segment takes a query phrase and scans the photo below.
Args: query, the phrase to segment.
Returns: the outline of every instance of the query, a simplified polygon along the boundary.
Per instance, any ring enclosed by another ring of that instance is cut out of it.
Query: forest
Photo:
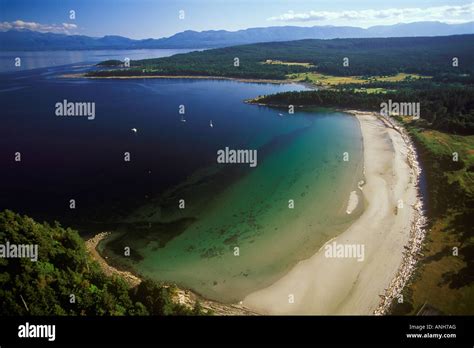
[[[30,218],[6,210],[0,213],[0,240],[15,244],[38,244],[39,256],[36,262],[26,258],[0,258],[0,316],[25,315],[58,315],[96,316],[107,315],[111,316],[134,315],[205,315],[197,301],[195,308],[191,309],[172,300],[177,287],[156,283],[147,279],[131,289],[121,278],[105,276],[98,264],[92,260],[86,250],[84,242],[76,231],[69,228],[63,228],[58,222],[51,226],[47,223],[39,223]]]
[[[474,56],[474,34],[440,37],[386,38],[348,39],[316,40],[312,39],[295,41],[262,43],[229,47],[179,54],[170,57],[131,61],[129,68],[106,70],[101,69],[88,73],[89,76],[120,76],[153,75],[220,76],[242,78],[276,79],[281,80],[286,79],[288,74],[312,71],[339,76],[392,75],[403,72],[435,76],[439,76],[453,73],[457,76],[472,75]],[[309,63],[309,66],[277,64],[263,64],[268,60],[277,60],[285,62]],[[101,68],[120,67],[123,63],[116,61],[106,61],[99,64]],[[238,57],[238,66],[233,65]],[[348,64],[343,64],[346,57]]]
[[[468,135],[474,133],[474,87],[443,87],[428,89],[402,89],[385,93],[368,93],[356,92],[351,89],[344,88],[329,90],[294,92],[288,92],[265,96],[257,98],[253,101],[261,104],[330,107],[350,108],[375,111],[380,111],[380,104],[390,99],[394,102],[420,102],[420,115],[421,119],[417,121],[419,125],[426,127],[451,133]]]

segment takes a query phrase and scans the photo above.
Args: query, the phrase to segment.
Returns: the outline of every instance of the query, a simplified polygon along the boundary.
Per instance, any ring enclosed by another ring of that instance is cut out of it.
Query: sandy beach
[[[104,76],[89,76],[85,73],[71,73],[58,76],[64,78],[77,78],[100,79],[177,79],[218,80],[227,80],[243,82],[254,83],[265,83],[280,84],[297,83],[294,81],[288,80],[266,79],[243,78],[220,76],[194,75],[128,75],[120,76],[122,75]]]
[[[364,148],[364,168],[365,184],[361,187],[366,208],[358,220],[339,236],[329,241],[309,259],[301,261],[287,274],[270,286],[250,294],[243,301],[244,306],[262,314],[292,314],[349,315],[384,314],[392,298],[396,297],[411,273],[415,263],[414,255],[418,252],[422,239],[420,225],[418,221],[422,219],[417,186],[419,172],[413,148],[407,136],[396,125],[381,119],[370,113],[353,112],[360,122]],[[351,246],[362,252],[363,258],[345,253],[337,257],[331,256],[326,251],[334,245]]]
[[[112,234],[109,232],[102,232],[85,241],[86,248],[94,260],[98,262],[102,269],[104,273],[108,276],[117,276],[122,278],[128,284],[132,287],[138,286],[141,282],[140,278],[128,271],[123,271],[116,268],[108,264],[107,260],[101,256],[97,249],[99,243],[104,240]]]
[[[218,76],[196,75],[142,75],[122,76],[118,75],[114,76],[89,76],[85,73],[69,73],[60,75],[59,78],[76,78],[99,79],[122,79],[120,80],[129,79],[179,79],[202,80],[221,80],[234,81],[246,83],[274,84],[278,85],[287,84],[295,84],[304,86],[310,89],[325,89],[321,86],[315,86],[314,84],[301,81],[297,81],[289,79],[280,80],[276,79],[241,78],[235,77]]]

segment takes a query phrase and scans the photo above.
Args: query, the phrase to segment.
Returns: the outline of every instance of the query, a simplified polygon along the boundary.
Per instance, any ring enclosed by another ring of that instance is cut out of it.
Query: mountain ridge
[[[346,26],[314,26],[310,27],[288,26],[258,27],[234,31],[220,30],[212,30],[200,31],[188,30],[177,33],[169,37],[160,38],[132,39],[117,35],[108,35],[101,37],[93,37],[82,35],[70,35],[47,32],[43,33],[27,30],[12,30],[0,32],[0,50],[18,50],[22,51],[35,50],[78,50],[101,49],[156,49],[160,48],[167,49],[190,48],[213,48],[264,42],[276,42],[309,39],[360,38],[394,37],[445,36],[451,35],[474,34],[474,21],[460,24],[448,24],[440,22],[425,22],[403,23],[391,25],[382,25],[365,28]]]

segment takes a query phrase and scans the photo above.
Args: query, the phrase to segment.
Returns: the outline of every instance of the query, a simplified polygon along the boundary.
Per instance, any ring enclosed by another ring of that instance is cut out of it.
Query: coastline
[[[301,261],[283,277],[268,287],[250,294],[242,301],[243,305],[229,305],[207,300],[192,291],[180,289],[177,301],[191,306],[198,300],[205,309],[209,309],[220,315],[297,314],[373,314],[380,315],[387,314],[393,300],[397,298],[414,271],[424,236],[423,226],[426,222],[423,212],[418,185],[420,169],[414,147],[406,131],[394,121],[382,118],[377,113],[352,110],[341,110],[358,118],[362,132],[364,147],[364,184],[361,188],[364,201],[368,202],[368,207],[358,220],[340,235],[330,240],[309,259]],[[324,256],[324,247],[332,242],[364,244],[367,256],[363,263],[352,259],[329,259]],[[98,241],[92,245],[96,255],[92,254],[107,269],[127,280],[128,272],[121,271],[108,264],[95,249],[100,241],[108,237],[107,233]],[[397,197],[393,192],[403,197],[405,204],[404,209],[397,209]],[[294,303],[288,303],[288,295],[294,296]]]
[[[190,290],[178,287],[178,290],[174,302],[185,306],[192,309],[198,301],[204,310],[211,312],[217,315],[226,315],[239,316],[248,315],[253,316],[259,314],[251,310],[240,304],[224,304],[214,301],[209,300]],[[142,278],[128,271],[120,269],[108,263],[106,259],[101,255],[97,249],[99,243],[104,242],[113,234],[110,232],[102,232],[97,234],[85,241],[86,247],[87,250],[93,259],[98,262],[104,273],[108,276],[117,276],[121,278],[131,287],[136,287],[142,282]]]
[[[117,276],[122,278],[129,286],[134,287],[139,285],[142,281],[140,278],[128,271],[123,271],[116,268],[109,264],[106,259],[102,257],[97,249],[98,245],[103,241],[107,239],[111,234],[110,232],[102,232],[97,234],[91,238],[85,241],[86,248],[87,250],[94,260],[98,262],[100,266],[104,273],[108,276]]]
[[[281,315],[290,314],[351,314],[362,315],[387,313],[393,299],[397,298],[413,271],[424,235],[423,226],[425,222],[418,187],[418,179],[420,171],[413,145],[403,128],[388,120],[383,120],[374,113],[344,110],[356,116],[360,123],[364,145],[364,166],[365,184],[362,192],[367,203],[367,209],[356,222],[340,235],[328,242],[309,259],[301,261],[286,275],[270,286],[248,295],[242,303],[260,313]],[[335,242],[342,244],[361,245],[365,246],[365,258],[362,263],[352,258],[325,258],[324,247]],[[403,208],[397,208],[399,198],[403,200]]]
[[[377,117],[388,127],[393,129],[399,133],[405,143],[407,151],[406,158],[408,164],[410,168],[410,176],[416,190],[416,201],[413,205],[414,215],[410,229],[410,237],[408,243],[404,247],[402,262],[395,276],[388,287],[385,290],[384,294],[380,295],[381,300],[378,307],[375,309],[373,314],[380,315],[388,314],[393,300],[398,299],[403,289],[409,280],[416,268],[418,259],[421,254],[421,251],[426,232],[424,228],[428,222],[424,211],[421,190],[419,184],[421,172],[421,168],[415,146],[404,127],[394,120],[390,118],[382,117],[375,113],[372,113]],[[362,111],[352,110],[346,110],[344,111],[355,116],[367,113]]]
[[[75,78],[98,79],[175,79],[218,80],[234,81],[239,82],[246,83],[269,84],[292,84],[301,85],[309,89],[324,89],[324,87],[314,85],[310,83],[301,81],[287,80],[248,78],[227,77],[223,76],[189,75],[148,75],[118,76],[87,76],[86,73],[72,73],[70,74],[64,74],[57,76],[60,78]],[[249,103],[251,102],[246,100],[245,103]]]
[[[196,75],[142,75],[120,76],[88,76],[84,73],[79,73],[75,74],[63,74],[58,77],[65,78],[76,78],[99,79],[193,79],[222,80],[227,80],[250,83],[261,83],[284,84],[304,84],[289,80],[266,79],[250,78],[242,78],[232,77],[218,76]]]
[[[418,260],[421,254],[423,244],[426,234],[425,227],[427,223],[427,219],[424,212],[421,191],[419,184],[421,172],[421,167],[418,160],[418,156],[413,142],[404,128],[395,121],[387,119],[383,119],[384,122],[389,123],[391,127],[400,133],[407,147],[407,161],[411,170],[410,175],[414,183],[416,190],[416,201],[413,206],[414,212],[414,217],[410,229],[410,236],[408,244],[404,248],[402,263],[399,268],[395,276],[383,295],[380,296],[381,300],[379,306],[374,310],[374,314],[379,315],[387,314],[390,310],[392,302],[396,299],[404,300],[399,298],[403,289],[413,274],[416,268]]]

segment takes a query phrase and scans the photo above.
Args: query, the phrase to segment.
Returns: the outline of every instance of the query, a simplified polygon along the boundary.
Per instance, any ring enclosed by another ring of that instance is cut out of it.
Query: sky
[[[185,30],[228,30],[232,31],[254,27],[282,26],[286,25],[305,26],[323,25],[369,27],[375,25],[385,25],[423,21],[439,21],[447,23],[462,23],[474,20],[474,5],[473,0],[301,0],[71,0],[0,0],[0,31],[15,29],[28,29],[37,31],[94,36],[117,35],[138,39],[167,37]],[[70,18],[71,10],[75,12],[75,18]]]

